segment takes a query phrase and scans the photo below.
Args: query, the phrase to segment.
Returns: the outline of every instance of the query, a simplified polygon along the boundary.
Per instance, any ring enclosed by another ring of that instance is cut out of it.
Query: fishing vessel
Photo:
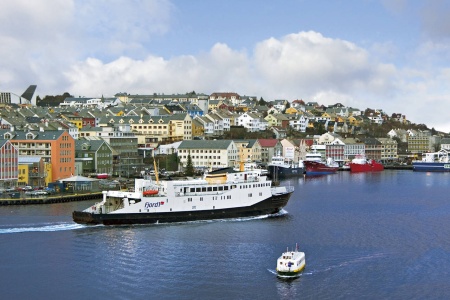
[[[331,174],[336,173],[340,166],[331,158],[327,158],[327,160],[323,161],[320,153],[313,151],[314,152],[307,153],[303,162],[306,176],[307,175],[313,176]]]
[[[363,155],[358,155],[349,163],[350,171],[353,172],[370,172],[383,171],[384,169],[384,165],[372,159],[368,159]]]
[[[200,179],[168,181],[159,181],[157,174],[155,182],[150,177],[135,179],[134,191],[104,191],[102,201],[82,211],[73,211],[73,219],[76,223],[85,224],[102,224],[107,225],[161,223],[245,217],[276,214],[286,205],[294,190],[293,187],[287,186],[272,187],[272,182],[259,172],[253,171],[244,171],[235,173],[213,174],[206,174]]]
[[[292,160],[286,159],[282,156],[278,154],[278,155],[272,157],[271,162],[267,166],[269,173],[272,178],[282,179],[292,177],[300,176],[304,174],[304,167],[301,161],[296,163]]]
[[[412,162],[413,167],[413,171],[420,172],[450,172],[449,152],[444,149],[439,150],[441,151],[430,153],[426,153],[422,160],[417,160]]]
[[[277,265],[276,270],[278,275],[283,276],[298,276],[305,267],[306,262],[305,261],[305,253],[298,250],[298,246],[296,245],[295,249],[290,252],[288,248],[277,260]]]

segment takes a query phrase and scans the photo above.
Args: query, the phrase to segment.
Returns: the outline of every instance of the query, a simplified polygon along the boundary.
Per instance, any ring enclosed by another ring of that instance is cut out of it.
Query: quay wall
[[[79,201],[93,200],[97,199],[100,201],[102,198],[102,192],[94,193],[79,194],[50,196],[38,197],[16,198],[0,198],[0,206],[13,205],[27,205],[46,204],[59,203]]]

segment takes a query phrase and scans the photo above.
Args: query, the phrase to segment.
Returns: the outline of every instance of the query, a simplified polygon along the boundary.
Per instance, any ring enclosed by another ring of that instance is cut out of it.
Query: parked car
[[[48,188],[48,187],[44,190],[48,193],[46,194],[55,194],[56,192],[56,190],[52,188]]]

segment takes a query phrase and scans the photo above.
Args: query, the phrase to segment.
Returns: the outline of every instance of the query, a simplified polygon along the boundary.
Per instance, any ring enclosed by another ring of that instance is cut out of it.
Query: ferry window
[[[262,196],[262,192],[261,193],[260,191],[259,196]]]
[[[203,197],[200,197],[200,201],[203,201]]]
[[[195,188],[190,188],[190,192],[195,192]]]
[[[201,192],[201,188],[196,188],[196,192]]]
[[[230,188],[228,186],[224,186],[224,190],[228,190]]]
[[[213,187],[213,191],[217,191],[217,187]]]
[[[219,186],[219,191],[223,191],[223,187],[221,186]]]
[[[205,192],[206,191],[206,187],[202,187],[202,192]]]
[[[250,193],[249,192],[248,197],[252,197],[252,193]]]
[[[207,190],[208,191],[212,191],[212,187],[208,187]]]
[[[232,189],[236,189],[236,185],[232,185]]]

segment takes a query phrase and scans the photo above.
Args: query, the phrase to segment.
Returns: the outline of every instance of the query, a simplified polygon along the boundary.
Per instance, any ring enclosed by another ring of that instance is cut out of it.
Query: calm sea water
[[[277,217],[136,226],[113,227],[77,225],[71,221],[71,212],[91,205],[93,201],[36,206],[0,207],[0,290],[2,299],[446,299],[450,298],[450,174],[431,174],[387,170],[377,174],[353,174],[346,172],[320,177],[285,180],[282,184],[295,186],[296,190],[283,214]],[[293,280],[279,279],[274,273],[277,258],[288,247],[293,248],[296,242],[306,254],[306,268],[300,277]]]

